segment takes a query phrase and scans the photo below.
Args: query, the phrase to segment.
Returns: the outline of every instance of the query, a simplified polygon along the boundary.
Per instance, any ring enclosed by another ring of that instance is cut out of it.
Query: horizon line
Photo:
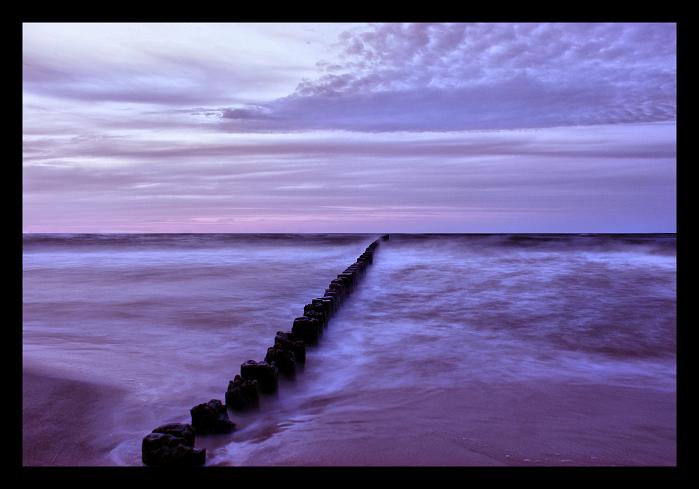
[[[677,231],[631,232],[538,232],[534,231],[522,232],[326,232],[322,231],[310,232],[282,232],[278,231],[274,232],[127,232],[24,232],[23,230],[22,235],[41,234],[53,234],[57,235],[66,234],[95,234],[108,235],[112,234],[116,235],[131,234],[171,234],[175,235],[188,234],[198,235],[239,234],[259,235],[264,234],[305,234],[309,235],[318,234],[358,235],[385,234],[404,235],[437,234],[474,235],[511,235],[515,234],[524,235],[647,235],[670,234],[677,234]]]

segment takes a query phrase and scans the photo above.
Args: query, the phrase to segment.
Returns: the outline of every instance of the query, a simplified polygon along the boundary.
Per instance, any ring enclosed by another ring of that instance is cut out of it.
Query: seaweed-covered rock
[[[234,410],[243,410],[251,408],[257,408],[259,404],[258,382],[255,380],[245,380],[240,375],[236,375],[234,379],[230,381],[225,396],[225,402],[227,407]]]
[[[326,326],[327,324],[324,313],[311,309],[309,309],[308,312],[304,312],[304,316],[310,318],[315,319],[319,322],[322,327]]]
[[[330,315],[327,311],[325,305],[316,303],[312,303],[304,306],[304,316],[315,317],[321,321],[326,326],[330,316]]]
[[[294,353],[295,360],[300,363],[305,363],[306,357],[306,352],[305,343],[300,339],[293,335],[293,333],[280,331],[276,333],[275,340],[275,345]]]
[[[334,290],[327,288],[324,293],[324,298],[332,300],[334,310],[337,310],[341,304],[342,303],[342,299],[340,295]]]
[[[336,285],[340,287],[334,287],[343,290],[349,285],[345,279],[341,279],[337,278],[333,280],[329,283],[329,288],[334,288],[333,285]]]
[[[153,430],[153,433],[159,433],[166,434],[182,438],[190,446],[194,447],[195,437],[195,432],[190,424],[176,423],[172,423],[159,426]]]
[[[193,407],[190,411],[192,419],[192,425],[196,433],[202,434],[217,433],[228,433],[234,430],[235,425],[228,417],[226,407],[218,400],[211,400],[207,403],[203,403]]]
[[[269,347],[266,354],[265,361],[270,364],[274,363],[281,372],[288,375],[294,375],[296,371],[296,363],[294,354],[292,351],[276,346]]]
[[[358,282],[362,275],[362,270],[360,266],[355,263],[346,269],[345,269],[343,273],[346,274],[351,274],[355,277],[355,281]]]
[[[292,327],[292,333],[301,339],[306,343],[316,343],[322,330],[322,326],[318,320],[314,318],[310,318],[306,316],[295,318]]]
[[[342,279],[344,278],[349,280],[352,285],[356,282],[356,274],[352,272],[353,271],[347,272],[346,271],[339,274],[338,273],[338,278]]]
[[[187,443],[185,438],[164,433],[158,433],[154,432],[147,435],[142,442],[142,460],[144,464],[152,466],[199,466],[205,464],[206,453],[206,449],[195,448]]]
[[[355,280],[354,281],[354,276],[350,274],[346,274],[342,273],[343,274],[339,274],[337,280],[341,281],[345,286],[348,290],[352,290],[354,288]]]
[[[333,292],[340,298],[346,297],[349,293],[349,287],[342,281],[338,280],[334,280],[329,284],[328,289]]]
[[[321,308],[324,312],[328,319],[332,317],[334,310],[334,303],[332,299],[328,297],[324,297],[320,298],[314,298],[311,303],[317,308]]]
[[[278,368],[274,365],[264,362],[258,362],[251,360],[249,360],[241,365],[241,377],[246,380],[257,380],[260,392],[268,393],[276,391],[278,386]]]

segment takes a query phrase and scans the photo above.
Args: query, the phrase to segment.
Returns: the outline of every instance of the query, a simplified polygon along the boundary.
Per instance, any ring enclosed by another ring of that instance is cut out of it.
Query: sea
[[[277,394],[262,397],[259,411],[229,414],[237,427],[233,434],[198,436],[196,444],[207,449],[207,466],[517,466],[676,465],[676,239],[674,234],[390,234],[389,241],[381,241],[372,263],[356,290],[332,319],[318,345],[309,347],[305,366],[294,379],[282,379]],[[46,398],[40,423],[58,426],[91,411],[74,442],[85,450],[70,452],[72,429],[62,435],[68,445],[52,458],[41,458],[24,449],[24,465],[141,465],[141,439],[158,424],[190,421],[190,408],[213,399],[223,400],[227,386],[245,360],[262,360],[277,331],[290,331],[293,319],[380,235],[370,234],[25,234],[23,238],[23,369],[109,393],[108,402],[90,404],[59,390],[61,407]],[[47,435],[24,410],[23,427],[25,446],[40,446]],[[24,377],[25,404],[43,394]]]

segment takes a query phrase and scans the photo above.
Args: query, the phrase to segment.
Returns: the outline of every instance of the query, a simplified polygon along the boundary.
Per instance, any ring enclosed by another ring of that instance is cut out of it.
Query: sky
[[[425,24],[93,24],[23,24],[23,231],[28,233],[133,232],[669,232],[676,232],[676,24]]]

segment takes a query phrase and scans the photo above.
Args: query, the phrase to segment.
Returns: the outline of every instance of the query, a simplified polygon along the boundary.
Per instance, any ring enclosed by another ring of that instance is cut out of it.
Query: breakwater
[[[190,410],[191,424],[173,423],[158,426],[142,439],[142,463],[151,466],[195,466],[204,465],[206,461],[206,449],[194,447],[196,436],[231,433],[237,426],[229,419],[228,411],[238,411],[259,409],[262,396],[278,392],[280,376],[292,378],[297,374],[297,367],[306,364],[306,346],[316,346],[333,316],[356,288],[373,260],[374,253],[380,242],[389,239],[389,235],[384,235],[369,245],[357,260],[331,281],[323,296],[312,299],[303,309],[303,315],[293,319],[291,331],[277,331],[273,344],[268,348],[263,361],[248,360],[241,365],[240,374],[230,381],[223,401],[216,399],[196,405]]]

